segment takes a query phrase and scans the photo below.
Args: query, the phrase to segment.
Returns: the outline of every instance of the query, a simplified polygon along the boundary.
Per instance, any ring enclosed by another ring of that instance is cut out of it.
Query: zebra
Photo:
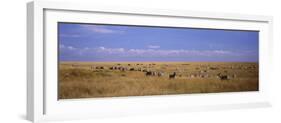
[[[162,72],[158,72],[157,76],[158,74],[158,77],[164,76],[164,73]]]
[[[218,75],[217,73],[217,78],[219,78],[221,80],[229,80],[229,76],[227,75],[222,75],[220,72]]]
[[[152,76],[152,72],[151,71],[147,71],[146,74],[146,76]]]
[[[176,72],[174,72],[174,73],[169,75],[169,79],[175,79],[176,77]]]

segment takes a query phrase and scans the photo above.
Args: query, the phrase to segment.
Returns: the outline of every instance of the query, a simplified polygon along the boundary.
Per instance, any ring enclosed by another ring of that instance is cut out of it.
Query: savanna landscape
[[[64,62],[60,63],[59,76],[59,98],[62,99],[83,98],[106,97],[131,96],[156,95],[178,94],[199,93],[230,92],[253,91],[258,91],[258,63],[228,62]]]
[[[58,22],[58,99],[100,98],[138,96],[165,95],[211,93],[234,92],[259,91],[259,31],[242,30],[220,29],[178,27],[170,27],[127,25],[101,24],[80,23]]]

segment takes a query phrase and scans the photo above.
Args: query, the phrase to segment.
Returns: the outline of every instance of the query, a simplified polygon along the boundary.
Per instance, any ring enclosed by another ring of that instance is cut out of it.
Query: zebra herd
[[[154,71],[147,69],[138,67],[138,68],[131,67],[117,66],[112,66],[108,68],[110,70],[128,71],[136,71],[143,72],[145,76],[150,77],[162,77],[166,75],[169,77],[169,79],[175,79],[177,77],[182,77],[183,75],[178,72],[167,73],[165,74],[163,71]],[[185,76],[187,78],[212,78],[213,76],[210,75],[209,75],[207,70],[202,70],[197,73],[193,73]],[[236,78],[237,76],[236,74],[228,75],[224,73],[219,73],[214,76],[214,77],[215,77],[221,80],[228,80]],[[103,66],[91,66],[91,69],[99,70],[103,69],[107,69],[107,68]]]
[[[93,70],[102,70],[107,69],[112,70],[127,71],[136,71],[143,72],[145,76],[150,77],[162,77],[166,75],[167,74],[168,78],[170,79],[174,79],[177,77],[183,77],[180,70],[175,70],[178,72],[165,73],[162,71],[155,71],[151,70],[146,67],[129,67],[133,65],[132,64],[128,64],[128,66],[121,66],[121,64],[117,64],[117,66],[113,66],[106,68],[108,67],[102,66],[90,66],[90,69]],[[228,80],[236,78],[238,76],[235,74],[231,74],[233,75],[226,74],[226,72],[224,71],[225,73],[219,73],[214,76],[215,75],[209,75],[207,70],[201,70],[196,73],[194,73],[187,75],[183,76],[186,78],[213,78],[213,77],[217,78],[221,80]],[[209,70],[216,70],[219,68],[213,67],[209,67]],[[73,64],[72,67],[78,67],[78,65]],[[153,66],[157,64],[155,64],[148,64],[148,66]],[[144,64],[136,64],[136,66],[142,65]]]
[[[158,76],[159,77],[164,76],[164,72],[150,71],[146,71],[145,75],[148,76]]]

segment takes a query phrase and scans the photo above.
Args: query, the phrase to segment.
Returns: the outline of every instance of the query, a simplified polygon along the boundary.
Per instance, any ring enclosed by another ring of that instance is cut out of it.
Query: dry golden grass
[[[220,63],[210,62],[140,62],[75,62],[60,62],[59,69],[59,99],[87,98],[102,97],[132,96],[155,95],[177,94],[198,93],[230,92],[251,91],[258,91],[258,63],[243,63],[239,62],[235,63],[228,63],[224,62]],[[151,71],[160,71],[164,72],[164,76],[146,76],[144,71],[135,71],[125,70],[127,71],[114,70],[108,69],[113,66],[122,66],[128,68],[138,68],[147,69]],[[226,80],[220,80],[217,76],[218,73],[222,73],[226,75],[235,75],[237,77]],[[189,76],[195,74],[199,75],[203,70],[209,76],[205,78],[197,77],[192,78]],[[169,79],[169,74],[174,72],[178,73],[175,79]],[[105,69],[91,69],[102,66]],[[219,68],[217,69],[211,69],[213,68]]]

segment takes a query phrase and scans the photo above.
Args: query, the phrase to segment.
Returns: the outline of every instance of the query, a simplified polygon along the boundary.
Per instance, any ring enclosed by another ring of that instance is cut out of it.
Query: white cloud
[[[156,49],[160,48],[160,46],[154,45],[148,45],[147,47],[151,49]]]
[[[227,54],[231,53],[231,52],[223,50],[214,50],[213,52],[217,54]]]
[[[98,33],[106,34],[117,33],[123,33],[123,31],[110,29],[105,27],[106,26],[98,25],[80,25],[80,27],[82,27],[84,29]]]
[[[75,50],[78,49],[72,46],[66,46],[62,44],[60,44],[59,47],[61,50]]]
[[[71,50],[75,50],[77,48],[71,47],[73,46],[68,46],[67,49]]]
[[[103,50],[101,51],[105,50],[105,47],[99,47],[98,49]]]
[[[220,50],[200,50],[185,50],[181,49],[177,50],[168,50],[150,49],[131,49],[117,48],[113,48],[97,47],[99,48],[94,48],[93,52],[97,52],[107,54],[112,54],[124,56],[161,56],[166,57],[181,56],[185,57],[190,56],[214,56],[231,55],[235,55],[235,53],[230,51]]]
[[[172,57],[184,58],[187,57],[195,57],[199,56],[204,57],[216,57],[225,56],[229,57],[246,56],[250,56],[254,53],[253,52],[247,51],[237,51],[217,50],[186,50],[182,49],[170,50],[150,49],[134,49],[114,48],[109,48],[101,46],[100,47],[92,48],[87,47],[83,48],[77,48],[72,46],[60,45],[60,49],[62,52],[66,52],[72,54],[78,54],[82,56],[101,56],[112,57],[110,56],[119,57]]]
[[[123,48],[109,48],[101,47],[97,47],[99,48],[95,48],[95,51],[100,52],[113,54],[111,53],[122,53],[126,50]]]

